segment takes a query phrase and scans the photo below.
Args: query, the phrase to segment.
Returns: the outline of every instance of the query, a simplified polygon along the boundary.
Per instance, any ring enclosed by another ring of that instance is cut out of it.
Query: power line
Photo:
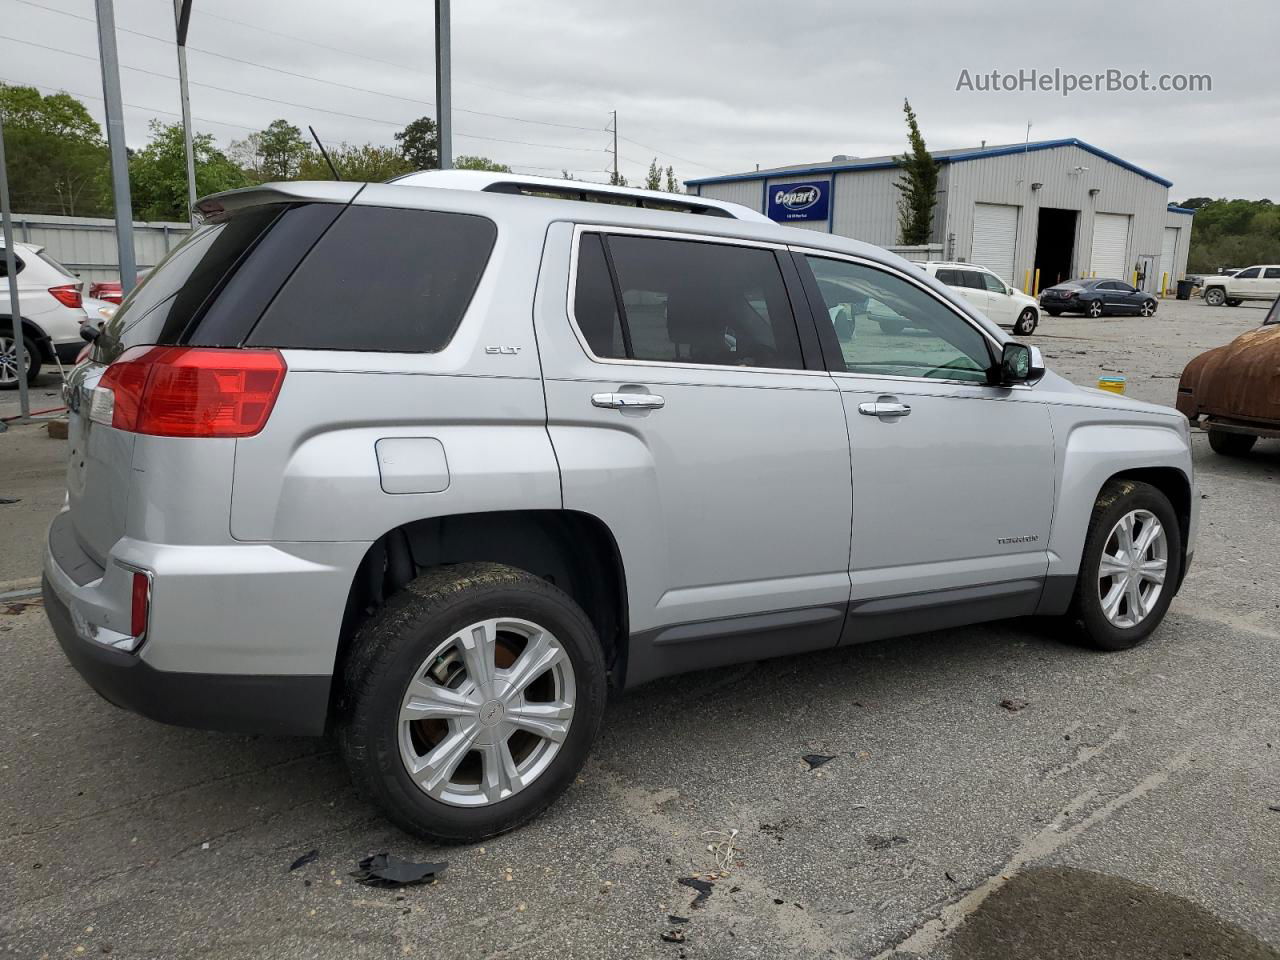
[[[192,85],[250,99],[357,120],[401,128],[407,125],[405,121],[377,118],[354,114],[232,89],[198,81],[188,81]],[[595,153],[596,148],[534,142],[461,133],[457,132],[458,137],[489,142],[513,144],[548,149]],[[18,43],[95,62],[95,57],[32,41],[0,34],[0,39]],[[171,75],[121,63],[122,68],[176,82],[177,78]]]
[[[624,141],[651,151],[661,156],[665,156],[679,161],[722,173],[727,172],[715,167],[666,151],[655,148],[630,138],[621,136],[618,138]]]
[[[187,50],[227,61],[295,78],[321,83],[340,88],[403,101],[429,107],[435,107],[434,101],[382,91],[289,70],[240,58],[187,44]],[[591,132],[600,132],[602,128],[531,119],[458,107],[454,107],[454,112],[524,123]],[[59,14],[89,23],[96,23],[95,18],[47,6],[28,0],[14,0],[19,3],[42,10]],[[169,44],[174,43],[174,39],[118,26],[118,31]]]

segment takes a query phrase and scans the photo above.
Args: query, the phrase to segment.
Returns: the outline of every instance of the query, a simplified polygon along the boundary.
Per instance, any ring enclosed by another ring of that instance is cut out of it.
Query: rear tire
[[[1062,315],[1062,311],[1053,309],[1048,309],[1046,312],[1052,317],[1058,317]]]
[[[881,319],[877,321],[882,331],[888,335],[900,335],[906,328],[907,324],[900,320]]]
[[[16,346],[11,331],[0,335],[0,390],[14,390],[18,389]],[[23,340],[26,356],[28,384],[33,383],[39,374],[42,366],[42,359],[38,345],[28,335],[24,335]]]
[[[1243,301],[1239,299],[1227,299],[1225,304],[1229,307],[1238,307]]]
[[[1239,457],[1247,455],[1257,442],[1258,437],[1254,435],[1237,433],[1210,429],[1208,433],[1209,445],[1214,452],[1220,455],[1232,457]]]
[[[1026,308],[1020,315],[1013,328],[1013,332],[1017,335],[1026,336],[1033,334],[1038,324],[1038,315],[1036,311],[1030,308]]]
[[[378,805],[392,822],[409,833],[440,843],[471,843],[510,830],[541,814],[575,779],[599,730],[606,701],[606,671],[601,647],[592,623],[568,594],[528,572],[495,563],[467,563],[437,568],[412,581],[359,630],[342,673],[335,734],[339,748],[359,794]],[[409,768],[416,755],[416,778]]]
[[[1173,507],[1163,492],[1148,484],[1131,480],[1109,481],[1097,499],[1089,525],[1073,601],[1066,617],[1075,628],[1076,638],[1084,644],[1106,652],[1129,649],[1147,640],[1166,614],[1181,574],[1181,532]],[[1120,581],[1125,575],[1137,576],[1137,604]],[[1134,521],[1128,531],[1134,547],[1125,551],[1121,523],[1127,520]],[[1104,552],[1109,568],[1121,571],[1114,576],[1103,576]],[[1113,611],[1103,601],[1115,596],[1118,589],[1118,604]],[[1145,548],[1141,546],[1144,535],[1157,534],[1157,538]],[[1158,585],[1144,578],[1158,575],[1164,577]]]

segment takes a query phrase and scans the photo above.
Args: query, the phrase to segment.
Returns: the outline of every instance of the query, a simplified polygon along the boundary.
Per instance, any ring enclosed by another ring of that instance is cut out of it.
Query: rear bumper
[[[183,673],[157,670],[135,654],[123,652],[81,637],[75,628],[68,604],[58,595],[46,573],[42,584],[46,612],[57,638],[70,663],[96,692],[113,704],[159,722],[228,732],[291,735],[319,735],[323,733],[329,695],[330,677],[300,677]]]
[[[80,352],[86,345],[82,339],[52,344],[52,350],[61,364],[66,365],[72,365]]]

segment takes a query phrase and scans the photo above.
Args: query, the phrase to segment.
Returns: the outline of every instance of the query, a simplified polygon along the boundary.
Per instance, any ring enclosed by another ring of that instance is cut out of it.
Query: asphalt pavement
[[[405,837],[354,796],[336,756],[324,741],[237,737],[161,726],[109,706],[88,689],[61,656],[38,603],[0,602],[0,950],[19,957],[237,958],[256,957],[644,958],[923,957],[938,960],[1062,958],[1280,958],[1280,589],[1280,441],[1263,441],[1246,460],[1216,457],[1200,433],[1194,439],[1203,520],[1195,563],[1165,623],[1144,647],[1105,655],[1066,644],[1046,622],[1012,621],[695,674],[654,683],[615,700],[581,782],[534,824],[480,846],[436,847]],[[1165,303],[1154,319],[1046,319],[1034,338],[1053,368],[1084,384],[1121,372],[1132,396],[1171,404],[1184,361],[1261,321],[1262,310]],[[36,576],[43,527],[61,500],[62,443],[26,426],[0,435],[0,494],[23,497],[0,508],[0,594]],[[397,890],[368,889],[348,876],[362,857],[382,851],[450,864],[435,884]],[[727,869],[718,869],[716,846],[736,829]],[[712,879],[702,904],[680,878]],[[314,848],[318,859],[291,872],[290,863]],[[803,755],[833,757],[812,770]]]

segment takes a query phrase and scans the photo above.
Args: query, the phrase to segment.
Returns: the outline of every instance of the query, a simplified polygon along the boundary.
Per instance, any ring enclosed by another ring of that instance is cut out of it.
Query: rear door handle
[[[595,407],[625,410],[660,409],[665,406],[665,400],[662,396],[651,394],[618,392],[620,393],[599,393],[593,394],[591,400]]]
[[[883,418],[908,416],[911,412],[911,407],[907,404],[895,401],[880,400],[873,402],[864,402],[859,404],[858,408],[859,414]]]

